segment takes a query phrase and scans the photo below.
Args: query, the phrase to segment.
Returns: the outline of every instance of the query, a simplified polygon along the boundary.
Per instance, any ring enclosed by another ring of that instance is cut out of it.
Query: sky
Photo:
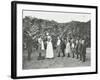
[[[90,20],[91,18],[91,14],[87,13],[78,13],[64,12],[54,12],[48,11],[50,12],[44,11],[32,11],[26,10],[28,11],[24,10],[23,13],[23,19],[25,16],[29,16],[42,19],[49,20],[53,20],[57,22],[62,23],[66,22],[75,21],[86,22]]]

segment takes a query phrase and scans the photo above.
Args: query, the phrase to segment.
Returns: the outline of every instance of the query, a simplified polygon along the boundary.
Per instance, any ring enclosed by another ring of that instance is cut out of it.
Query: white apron
[[[53,58],[54,56],[53,50],[53,46],[51,40],[49,41],[47,41],[47,45],[46,54],[46,58]]]
[[[66,51],[65,49],[66,54],[71,53],[70,45],[69,41],[66,45]]]

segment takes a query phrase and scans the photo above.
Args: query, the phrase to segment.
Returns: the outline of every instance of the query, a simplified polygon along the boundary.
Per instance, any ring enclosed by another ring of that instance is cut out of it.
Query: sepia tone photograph
[[[42,69],[55,68],[59,68],[80,67],[84,67],[91,66],[91,13],[73,12],[63,12],[39,10],[23,10],[22,13],[22,43],[23,47],[22,54],[22,68],[23,70],[36,69]]]

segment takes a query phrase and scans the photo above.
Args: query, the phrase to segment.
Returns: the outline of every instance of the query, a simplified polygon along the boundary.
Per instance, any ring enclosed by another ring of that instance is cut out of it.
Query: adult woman
[[[47,35],[47,45],[46,54],[46,58],[53,58],[54,56],[52,43],[52,39],[50,35],[49,34],[48,32]]]

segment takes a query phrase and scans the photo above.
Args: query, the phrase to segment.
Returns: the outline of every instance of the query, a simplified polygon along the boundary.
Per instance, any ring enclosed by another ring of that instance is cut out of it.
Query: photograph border
[[[98,51],[97,53],[98,49],[98,44],[97,46],[98,42],[98,31],[97,33],[98,29],[98,7],[96,6],[82,5],[78,5],[68,4],[64,4],[50,3],[35,2],[31,2],[17,1],[12,1],[11,4],[11,78],[15,79],[30,78],[34,78],[45,77],[49,77],[62,76],[66,76],[71,75],[69,76],[74,75],[78,75],[93,74],[97,74],[98,72],[98,56],[97,58],[98,55]],[[96,18],[96,34],[95,32],[96,35],[96,39],[95,37],[96,41],[96,71],[94,72],[88,72],[76,73],[72,73],[58,74],[44,75],[30,76],[19,76],[21,77],[17,76],[17,4],[26,4],[30,5],[28,4],[34,5],[38,5],[53,6],[68,7],[72,7],[87,8],[92,8],[96,10],[96,16],[95,14]]]

